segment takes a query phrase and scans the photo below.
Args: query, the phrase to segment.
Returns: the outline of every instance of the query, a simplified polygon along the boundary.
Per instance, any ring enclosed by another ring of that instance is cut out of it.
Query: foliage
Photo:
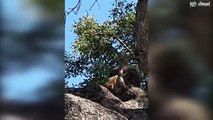
[[[95,18],[88,15],[84,16],[77,21],[74,25],[74,31],[77,36],[74,43],[72,44],[73,48],[72,55],[67,52],[65,54],[65,78],[75,77],[79,75],[84,75],[87,79],[79,85],[82,86],[97,83],[101,84],[105,82],[109,76],[109,73],[111,69],[117,66],[120,66],[137,63],[134,57],[134,46],[133,35],[135,15],[135,3],[128,3],[125,1],[116,0],[114,4],[113,3],[114,8],[110,11],[111,13],[109,17],[112,19],[107,20],[101,24],[96,21]]]

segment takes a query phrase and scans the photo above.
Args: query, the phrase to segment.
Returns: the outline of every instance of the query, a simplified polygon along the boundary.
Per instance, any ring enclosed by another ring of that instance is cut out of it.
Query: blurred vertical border
[[[17,0],[13,1],[7,0],[1,0],[0,5],[1,12],[0,13],[0,73],[1,80],[0,84],[1,94],[0,100],[1,106],[0,120],[7,120],[60,120],[64,119],[64,0]]]
[[[148,86],[149,94],[149,116],[154,120],[153,116],[158,115],[172,116],[172,109],[168,107],[178,108],[182,111],[175,111],[183,113],[173,115],[174,119],[181,119],[174,117],[175,115],[179,117],[197,117],[197,119],[210,113],[209,116],[213,118],[212,114],[213,108],[213,62],[212,19],[212,9],[211,0],[179,0],[175,1],[169,0],[157,0],[159,1],[150,0],[149,11],[149,40],[151,43],[149,50],[149,88]],[[171,103],[169,107],[168,101],[176,97],[182,98],[175,101],[180,105],[178,107]],[[193,106],[199,108],[201,105],[205,109],[197,115]],[[167,102],[163,107],[163,105],[166,100]],[[167,114],[164,108],[167,108]],[[203,6],[205,2],[206,6]]]

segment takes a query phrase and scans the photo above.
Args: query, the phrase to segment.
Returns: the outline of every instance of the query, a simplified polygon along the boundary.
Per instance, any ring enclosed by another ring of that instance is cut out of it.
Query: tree
[[[135,49],[136,47],[135,53],[138,59],[139,67],[144,73],[146,76],[148,73],[148,10],[147,12],[148,4],[148,0],[138,0],[137,6],[136,9],[135,29],[134,34],[134,41],[136,41],[135,44]]]
[[[66,66],[65,64],[66,71],[65,69],[66,78],[73,77],[79,75],[83,75],[88,78],[81,85],[93,83],[95,82],[100,84],[105,82],[109,76],[108,75],[110,71],[113,67],[127,65],[138,64],[141,71],[147,74],[147,60],[143,59],[147,59],[148,35],[147,28],[148,30],[147,13],[147,0],[143,1],[139,0],[137,6],[134,2],[128,3],[121,0],[115,0],[114,7],[111,11],[110,20],[105,21],[103,24],[99,24],[94,18],[88,15],[84,16],[77,22],[74,25],[75,30],[74,31],[77,35],[76,41],[73,45],[74,50],[72,55],[65,53],[65,58]],[[142,10],[141,5],[146,7]],[[144,26],[146,28],[140,28]],[[135,12],[135,7],[137,8]],[[143,50],[142,52],[139,50]],[[139,16],[144,15],[141,17]]]

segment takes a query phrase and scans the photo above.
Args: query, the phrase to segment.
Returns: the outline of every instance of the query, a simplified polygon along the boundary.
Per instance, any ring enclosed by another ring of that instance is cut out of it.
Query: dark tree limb
[[[135,29],[133,34],[133,38],[135,41],[135,54],[139,63],[139,67],[141,71],[143,71],[146,76],[148,72],[148,10],[147,12],[148,4],[148,0],[138,0],[136,8],[136,14],[135,25]]]

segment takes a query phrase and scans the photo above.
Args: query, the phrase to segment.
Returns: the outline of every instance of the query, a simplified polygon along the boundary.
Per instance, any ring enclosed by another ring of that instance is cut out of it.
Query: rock
[[[66,112],[65,120],[128,120],[126,117],[117,112],[104,107],[99,104],[83,98],[70,94],[65,94],[65,114]]]
[[[147,93],[140,88],[136,87],[132,87],[123,93],[119,96],[119,94],[117,95],[112,94],[108,89],[100,85],[95,85],[89,87],[72,89],[67,93],[65,95],[65,106],[66,120],[148,120],[147,112],[148,106],[148,98]],[[126,96],[129,100],[123,100],[125,99]],[[124,98],[124,99],[120,99],[120,98]]]

